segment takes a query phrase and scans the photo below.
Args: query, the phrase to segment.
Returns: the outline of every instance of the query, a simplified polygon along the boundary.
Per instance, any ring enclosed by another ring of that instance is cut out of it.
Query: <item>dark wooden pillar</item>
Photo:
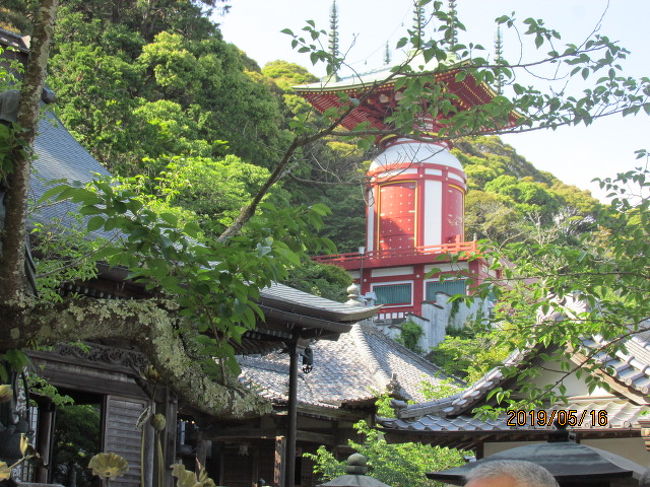
[[[297,437],[297,386],[298,364],[297,339],[293,339],[289,344],[290,364],[289,396],[288,419],[288,426],[286,444],[285,471],[283,487],[294,487],[295,483],[296,435]]]
[[[167,388],[165,392],[165,402],[162,406],[166,420],[166,426],[162,437],[165,461],[165,465],[163,466],[164,474],[163,485],[166,487],[173,487],[175,483],[170,470],[169,466],[175,462],[176,456],[177,417],[178,407],[178,402],[176,396]]]
[[[196,451],[196,459],[200,464],[201,466],[206,467],[208,452],[212,446],[212,441],[203,439],[201,434],[199,432],[199,439],[197,440]]]
[[[35,482],[40,483],[49,483],[49,473],[51,458],[53,438],[55,407],[51,400],[49,399],[39,403],[39,408],[36,445],[37,450],[41,458],[37,468]]]
[[[279,487],[284,485],[285,470],[286,464],[285,460],[286,458],[286,436],[277,436],[275,439],[275,450],[274,469],[273,484]]]

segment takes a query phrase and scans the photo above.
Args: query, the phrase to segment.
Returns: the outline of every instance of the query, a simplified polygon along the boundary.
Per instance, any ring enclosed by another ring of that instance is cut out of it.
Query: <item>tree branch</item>
[[[196,359],[189,356],[178,333],[179,326],[178,307],[174,302],[166,300],[102,300],[83,297],[66,299],[64,303],[50,303],[30,297],[23,297],[12,302],[0,304],[0,314],[3,318],[0,327],[0,350],[37,347],[54,345],[58,343],[89,340],[110,339],[136,343],[159,373],[163,382],[167,384],[195,408],[205,413],[222,417],[240,417],[255,416],[270,412],[271,406],[266,400],[241,386],[234,377],[224,377],[223,383],[219,383],[203,371]]]
[[[31,169],[31,152],[36,132],[41,98],[49,54],[50,42],[53,34],[54,20],[57,8],[57,0],[42,0],[39,9],[39,20],[35,26],[29,60],[22,85],[21,96],[17,117],[17,125],[21,142],[12,152],[13,167],[8,168],[6,180],[5,218],[1,241],[2,251],[0,258],[0,288],[4,289],[0,296],[0,300],[15,299],[22,292],[27,281],[25,277],[25,237],[26,203]]]

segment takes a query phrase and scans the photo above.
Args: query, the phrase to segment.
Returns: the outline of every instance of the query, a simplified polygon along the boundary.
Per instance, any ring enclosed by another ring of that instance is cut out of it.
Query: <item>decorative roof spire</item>
[[[498,26],[496,31],[494,48],[495,50],[495,65],[503,65],[503,40],[500,26]],[[499,72],[496,76],[496,82],[497,90],[498,94],[502,94],[503,86],[505,81],[503,72]]]
[[[330,12],[330,27],[328,47],[330,56],[330,60],[329,71],[337,81],[338,77],[337,73],[339,65],[338,58],[339,60],[339,43],[338,20],[338,12],[336,4],[336,0],[333,0]]]
[[[425,21],[425,16],[424,7],[419,0],[413,0],[413,5],[414,9],[413,14],[413,18],[414,44],[416,49],[420,49],[423,44],[424,29]]]

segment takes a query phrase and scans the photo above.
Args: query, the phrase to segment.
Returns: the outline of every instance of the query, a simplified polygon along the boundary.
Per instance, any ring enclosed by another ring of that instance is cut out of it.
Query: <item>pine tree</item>
[[[328,46],[330,57],[330,62],[329,69],[334,78],[338,79],[337,73],[339,65],[338,58],[339,60],[339,47],[338,16],[338,12],[336,4],[336,0],[333,0],[330,12],[330,23],[329,42]]]

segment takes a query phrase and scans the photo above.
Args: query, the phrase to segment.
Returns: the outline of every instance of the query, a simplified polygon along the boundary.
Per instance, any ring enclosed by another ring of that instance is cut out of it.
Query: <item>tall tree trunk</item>
[[[25,237],[26,203],[31,167],[32,149],[37,127],[41,97],[49,55],[49,50],[53,32],[58,0],[41,0],[36,25],[35,23],[28,64],[23,81],[20,104],[17,119],[22,146],[12,153],[13,165],[11,172],[6,176],[5,219],[1,240],[2,252],[0,259],[0,301],[7,302],[18,298],[26,285],[25,272]]]

